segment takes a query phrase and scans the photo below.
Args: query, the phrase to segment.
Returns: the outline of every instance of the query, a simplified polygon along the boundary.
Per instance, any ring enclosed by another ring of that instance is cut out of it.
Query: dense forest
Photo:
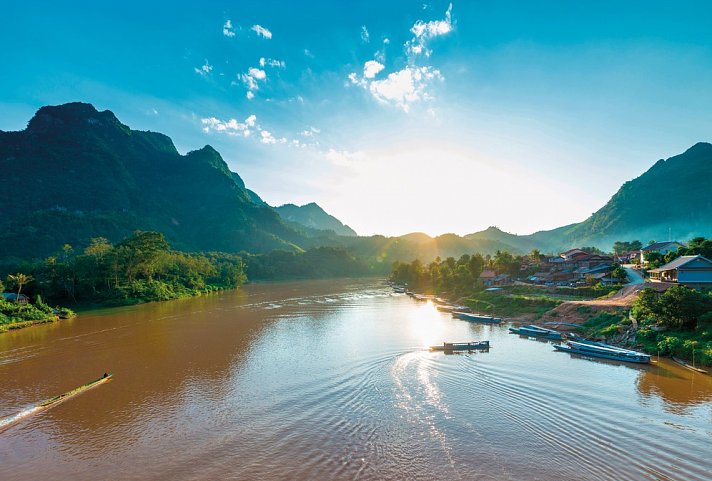
[[[237,255],[221,253],[208,253],[198,254],[173,251],[162,233],[138,231],[112,246],[105,238],[94,238],[88,247],[77,253],[71,245],[64,245],[58,252],[38,262],[21,264],[15,268],[31,277],[33,282],[28,282],[24,291],[31,297],[39,296],[52,302],[67,304],[128,304],[148,301],[173,299],[221,289],[238,287],[246,281],[246,269],[242,258]]]

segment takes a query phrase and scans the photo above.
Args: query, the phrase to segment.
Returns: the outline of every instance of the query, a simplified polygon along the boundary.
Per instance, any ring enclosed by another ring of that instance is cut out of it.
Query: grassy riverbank
[[[571,288],[549,288],[537,286],[516,285],[504,287],[498,291],[488,291],[482,288],[474,288],[463,302],[475,311],[508,318],[525,318],[529,320],[538,319],[548,312],[567,301],[579,301],[605,297],[616,291],[618,287],[610,286]]]
[[[57,321],[61,318],[75,317],[75,313],[71,310],[66,308],[53,308],[45,304],[40,298],[33,304],[19,304],[15,302],[10,302],[0,299],[0,333],[6,332],[10,330],[19,329],[31,326],[37,324],[49,323]]]

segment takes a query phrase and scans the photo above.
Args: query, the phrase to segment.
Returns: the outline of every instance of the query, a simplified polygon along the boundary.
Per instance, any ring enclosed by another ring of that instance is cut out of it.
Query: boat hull
[[[485,316],[474,314],[462,312],[453,312],[452,314],[455,318],[467,321],[474,322],[488,323],[497,324],[501,323],[501,319],[489,316]]]
[[[456,343],[443,343],[443,345],[437,346],[431,346],[430,349],[432,351],[464,351],[483,350],[487,350],[491,347],[489,341],[480,341],[478,342]]]
[[[650,357],[645,355],[633,356],[626,356],[612,352],[605,352],[601,351],[577,349],[576,347],[557,345],[553,347],[558,351],[584,356],[593,357],[640,364],[650,364]]]
[[[562,335],[557,332],[553,332],[541,331],[523,328],[509,328],[509,332],[516,334],[531,337],[543,338],[553,340],[562,340]]]

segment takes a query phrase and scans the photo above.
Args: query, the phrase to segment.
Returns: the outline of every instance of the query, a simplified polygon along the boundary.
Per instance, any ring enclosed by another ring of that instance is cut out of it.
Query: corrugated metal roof
[[[667,241],[663,242],[657,242],[648,246],[645,247],[641,250],[646,251],[655,251],[663,248],[669,245],[675,245],[679,246],[680,244],[679,242],[673,241]]]
[[[705,261],[712,266],[712,261],[700,255],[695,255],[693,256],[681,256],[674,260],[669,263],[662,266],[660,268],[649,271],[650,272],[660,272],[667,271],[679,268],[696,259],[700,259]]]

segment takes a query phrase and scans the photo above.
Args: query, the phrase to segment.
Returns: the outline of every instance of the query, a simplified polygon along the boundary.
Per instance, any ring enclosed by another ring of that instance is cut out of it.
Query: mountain
[[[651,240],[666,240],[670,237],[677,240],[686,240],[696,236],[712,236],[712,147],[711,143],[698,143],[679,155],[663,160],[659,160],[641,176],[625,183],[605,205],[583,222],[526,236],[537,245],[557,249],[591,245],[608,250],[616,240],[639,240],[646,244]]]
[[[98,112],[93,106],[83,103],[71,103],[66,105],[42,107],[30,121],[26,129],[18,132],[0,132],[0,227],[1,254],[23,258],[43,256],[56,251],[65,243],[78,247],[85,246],[91,236],[104,236],[115,242],[136,229],[162,231],[176,248],[187,250],[208,250],[265,252],[277,248],[291,250],[310,244],[306,237],[284,223],[276,212],[246,188],[240,176],[230,171],[218,152],[209,145],[181,156],[169,137],[158,133],[133,130],[123,124],[109,111]]]
[[[275,208],[278,214],[285,220],[297,223],[313,229],[331,231],[339,235],[346,236],[357,236],[356,232],[348,226],[344,224],[335,217],[327,213],[317,203],[310,203],[302,206],[298,206],[293,204],[286,204]]]
[[[670,235],[680,241],[696,236],[712,236],[712,145],[700,142],[682,154],[657,162],[641,176],[625,183],[607,204],[583,222],[523,236],[506,233],[495,227],[461,237],[450,233],[433,238],[420,232],[393,238],[381,236],[358,237],[355,232],[315,204],[269,207],[258,194],[248,189],[239,174],[231,171],[218,152],[209,145],[181,156],[170,138],[160,133],[132,130],[107,110],[100,112],[86,103],[42,107],[22,131],[0,133],[0,258],[28,259],[47,256],[60,250],[65,243],[82,249],[92,237],[104,236],[114,243],[135,230],[157,230],[163,232],[175,248],[189,251],[266,252],[276,249],[298,251],[317,246],[345,247],[352,254],[386,266],[395,260],[407,261],[417,257],[424,261],[476,252],[492,254],[499,249],[521,254],[537,248],[543,252],[558,252],[575,246],[594,246],[608,250],[616,240],[665,240]]]

